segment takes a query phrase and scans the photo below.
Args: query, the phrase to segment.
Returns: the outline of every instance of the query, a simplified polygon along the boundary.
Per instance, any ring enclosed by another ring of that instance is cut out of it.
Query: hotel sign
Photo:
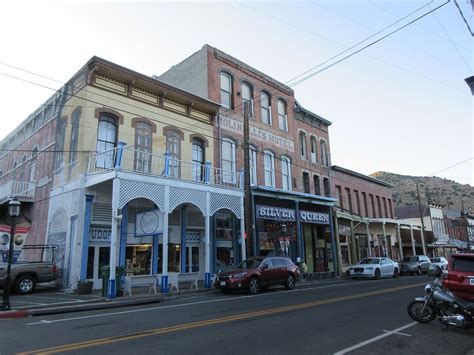
[[[272,133],[267,130],[260,129],[260,128],[249,125],[249,135],[254,137],[258,140],[264,142],[270,143],[280,147],[281,148],[294,152],[294,142],[284,137],[276,135]],[[220,115],[219,126],[225,129],[239,134],[243,134],[243,122],[238,121],[225,116]]]
[[[296,211],[293,209],[282,208],[262,205],[256,205],[256,218],[267,219],[282,221],[288,221],[292,222],[296,221]],[[301,210],[299,212],[300,222],[304,223],[308,223],[326,225],[330,224],[329,218],[329,214],[325,213],[309,211]]]

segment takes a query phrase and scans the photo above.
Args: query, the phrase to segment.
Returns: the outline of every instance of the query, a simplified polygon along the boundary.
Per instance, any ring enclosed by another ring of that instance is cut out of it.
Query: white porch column
[[[211,276],[211,263],[210,240],[210,192],[206,190],[206,215],[204,216],[205,220],[205,233],[204,237],[205,249],[204,253],[205,265],[205,287],[208,288],[212,287]]]
[[[371,239],[369,228],[369,222],[367,222],[366,225],[366,232],[367,236],[368,248],[369,257],[372,257]]]
[[[410,224],[410,233],[412,248],[412,255],[416,255],[415,240],[414,241],[413,229],[413,225]]]
[[[390,254],[388,252],[388,248],[389,246],[387,244],[387,238],[386,234],[385,221],[383,223],[382,221],[383,238],[383,239],[385,243],[386,253],[384,254],[388,254],[384,256],[389,257]],[[390,247],[391,249],[391,244]]]
[[[245,221],[244,214],[245,216],[244,209],[244,197],[242,197],[241,200],[241,216],[240,223],[241,237],[240,235],[241,243],[241,249],[242,261],[246,259],[246,248],[245,229]],[[254,236],[247,236],[248,239],[248,237],[252,238]]]
[[[169,208],[169,186],[165,184],[164,193],[164,200],[163,223],[163,232],[162,255],[162,271],[161,288],[161,292],[166,293],[168,292],[168,250],[169,236],[168,234],[169,230],[168,226]]]
[[[116,297],[116,276],[117,254],[118,227],[117,218],[118,220],[118,210],[120,190],[120,181],[116,176],[113,180],[112,195],[112,222],[111,231],[110,254],[109,263],[110,271],[110,275],[108,284],[107,295],[107,299],[112,299]]]
[[[398,242],[399,246],[400,260],[402,260],[404,256],[403,253],[402,239],[401,238],[400,224],[397,224],[397,234]]]

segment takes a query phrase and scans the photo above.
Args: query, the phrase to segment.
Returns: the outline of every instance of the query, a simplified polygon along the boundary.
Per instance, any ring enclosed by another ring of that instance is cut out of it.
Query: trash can
[[[122,283],[125,272],[125,268],[120,266],[116,267],[116,273],[115,277],[116,281],[116,296],[123,296],[123,288]],[[108,285],[110,277],[110,267],[108,266],[102,266],[100,272],[101,270],[102,282],[102,297],[106,297],[107,293]]]

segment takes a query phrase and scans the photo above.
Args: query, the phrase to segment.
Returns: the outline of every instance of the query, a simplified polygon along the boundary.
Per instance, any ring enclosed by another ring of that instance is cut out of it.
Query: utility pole
[[[247,250],[247,257],[253,255],[253,229],[252,206],[251,194],[250,173],[249,150],[249,118],[250,110],[249,103],[245,101],[244,106],[244,126],[243,145],[244,167],[244,177],[245,203],[244,207],[245,211],[245,231]]]
[[[420,216],[421,224],[421,239],[423,251],[424,255],[426,255],[426,249],[424,237],[424,231],[425,229],[423,215],[424,209],[424,207],[422,212],[421,204],[421,200],[418,183],[416,183],[417,193],[418,204]]]

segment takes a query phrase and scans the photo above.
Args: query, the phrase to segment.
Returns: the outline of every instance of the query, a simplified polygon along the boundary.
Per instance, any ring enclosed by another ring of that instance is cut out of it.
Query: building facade
[[[249,110],[249,156],[251,193],[252,225],[251,236],[247,238],[250,255],[286,255],[296,261],[299,257],[305,260],[310,272],[334,272],[333,256],[335,252],[330,216],[334,200],[331,196],[329,176],[329,130],[330,122],[304,108],[296,100],[292,89],[243,62],[207,44],[202,49],[161,75],[159,79],[171,84],[220,103],[219,117],[215,126],[215,133],[220,142],[215,151],[215,158],[223,169],[237,171],[244,166],[243,134],[244,130],[244,108],[247,103]]]

